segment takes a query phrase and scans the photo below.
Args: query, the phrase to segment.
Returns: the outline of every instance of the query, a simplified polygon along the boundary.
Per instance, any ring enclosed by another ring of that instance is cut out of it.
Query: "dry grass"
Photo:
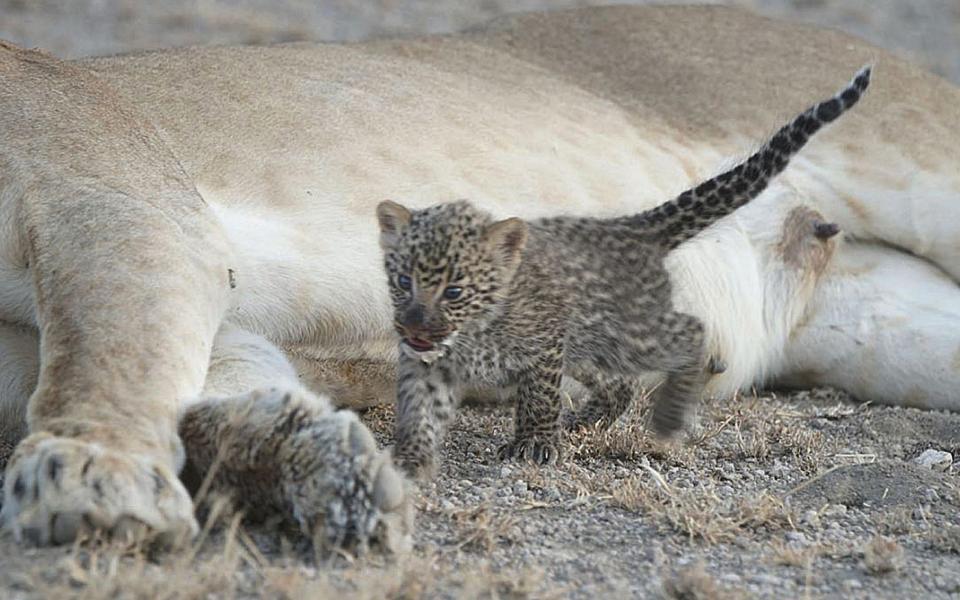
[[[457,529],[457,548],[489,554],[501,543],[513,543],[519,540],[520,536],[516,516],[508,513],[494,511],[488,504],[484,504],[454,512],[452,517]]]
[[[946,553],[960,554],[960,525],[955,525],[949,524],[939,527],[931,528],[927,536],[928,541],[933,549]]]
[[[21,574],[15,587],[27,597],[88,600],[208,600],[218,598],[267,598],[285,600],[348,597],[362,600],[409,599],[440,596],[474,599],[558,598],[565,591],[547,582],[544,571],[530,568],[497,569],[485,561],[474,561],[466,567],[455,567],[437,555],[410,556],[394,561],[386,561],[381,557],[358,560],[341,558],[313,567],[301,556],[266,559],[243,530],[236,526],[232,530],[221,532],[201,548],[186,547],[153,561],[141,548],[121,548],[114,546],[78,546],[57,564]]]
[[[822,558],[843,559],[854,557],[860,554],[857,547],[846,543],[819,541],[806,544],[787,543],[779,540],[772,543],[769,548],[769,556],[772,563],[777,565],[808,568],[817,560]]]
[[[24,573],[21,582],[23,589],[37,596],[47,598],[75,598],[85,600],[95,600],[107,598],[178,600],[202,599],[220,596],[225,590],[233,590],[241,583],[238,577],[245,565],[255,564],[248,541],[239,531],[239,517],[234,517],[229,522],[215,551],[207,538],[153,558],[145,545],[124,546],[100,542],[91,542],[75,545],[71,553],[49,570],[40,570]]]
[[[699,562],[691,566],[686,566],[663,580],[662,594],[665,599],[674,600],[719,600],[736,597],[738,595],[722,590],[714,577],[708,573],[703,563]]]
[[[894,539],[879,535],[872,538],[863,548],[863,564],[866,571],[872,575],[882,575],[898,571],[905,565],[905,552],[902,546]]]
[[[903,535],[913,533],[917,528],[912,516],[912,508],[908,507],[898,507],[888,511],[885,511],[874,518],[874,522],[881,534],[890,535]]]
[[[291,567],[270,569],[264,573],[262,591],[266,597],[288,600],[309,600],[320,598],[348,597],[363,600],[410,600],[427,597],[450,597],[472,599],[558,598],[562,596],[563,590],[547,585],[543,571],[533,569],[511,570],[498,570],[481,561],[466,568],[455,569],[448,565],[442,566],[438,556],[412,557],[386,567],[358,567],[339,571],[333,576],[327,571]]]
[[[728,453],[731,459],[752,459],[762,462],[775,457],[789,457],[795,460],[801,471],[806,474],[814,474],[822,468],[823,461],[828,453],[823,435],[804,426],[804,422],[809,415],[788,409],[755,396],[746,398],[734,405],[736,409],[734,413],[728,417],[731,429],[735,436],[735,445]]]
[[[630,461],[648,457],[671,465],[690,466],[695,460],[693,449],[697,443],[665,442],[657,439],[649,430],[646,423],[646,407],[638,407],[631,410],[610,428],[603,430],[598,427],[584,428],[569,435],[569,441],[571,448],[571,458],[575,460],[601,459],[605,460],[616,459]]]
[[[776,530],[792,527],[796,520],[796,515],[782,499],[766,492],[733,500],[725,500],[719,497],[712,483],[688,489],[681,489],[671,486],[661,474],[648,467],[649,477],[631,478],[613,492],[611,501],[613,505],[632,511],[642,512],[659,519],[672,530],[682,533],[692,540],[701,540],[708,543],[731,542],[741,531],[762,529]]]

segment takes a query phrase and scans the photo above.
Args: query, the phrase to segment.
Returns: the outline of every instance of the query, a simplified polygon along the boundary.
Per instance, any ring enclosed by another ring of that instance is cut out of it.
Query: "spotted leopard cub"
[[[465,386],[490,386],[516,389],[515,437],[500,450],[501,457],[529,459],[541,464],[554,462],[560,453],[560,378],[566,373],[588,385],[593,397],[605,403],[609,423],[625,410],[635,394],[634,378],[647,372],[664,372],[667,378],[656,392],[652,414],[652,428],[663,436],[681,429],[687,409],[696,401],[705,381],[703,327],[697,318],[672,310],[671,286],[663,261],[669,251],[758,195],[814,133],[855,104],[869,85],[870,69],[864,69],[837,95],[806,110],[778,132],[744,162],[653,209],[627,217],[608,219],[562,217],[526,222],[516,218],[496,221],[464,200],[413,211],[387,200],[377,210],[397,330],[401,336],[394,455],[410,472],[430,471],[440,438]],[[818,224],[813,234],[825,240],[838,231],[833,224]]]

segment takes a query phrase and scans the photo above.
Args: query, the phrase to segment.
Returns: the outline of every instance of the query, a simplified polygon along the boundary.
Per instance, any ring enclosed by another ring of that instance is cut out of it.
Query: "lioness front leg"
[[[5,49],[0,53],[6,90],[0,111],[7,134],[2,155],[0,260],[8,261],[2,273],[26,271],[30,290],[14,299],[32,303],[29,322],[40,332],[39,377],[26,411],[28,436],[20,442],[7,467],[1,521],[17,537],[41,544],[69,542],[89,528],[125,535],[130,532],[155,534],[166,539],[191,535],[197,528],[190,497],[176,476],[184,455],[175,426],[180,401],[201,390],[214,336],[229,304],[231,249],[218,221],[151,125],[86,69],[40,54]]]
[[[145,515],[152,503],[161,508],[169,491],[176,502],[176,490],[165,490],[165,480],[154,474],[149,466],[143,464],[118,468],[116,473],[104,472],[104,468],[111,469],[112,461],[107,453],[89,453],[89,447],[43,436],[34,436],[32,443],[19,446],[18,453],[26,455],[18,470],[11,470],[11,484],[5,494],[0,494],[0,505],[7,504],[2,513],[14,515],[17,520],[11,524],[15,533],[34,542],[63,542],[71,540],[78,530],[101,528],[118,533],[141,534],[146,523],[156,525],[163,515]],[[26,434],[26,411],[29,398],[36,386],[39,357],[39,341],[37,333],[30,328],[5,324],[0,327],[0,470],[12,459],[12,451]],[[111,493],[130,494],[124,487],[143,491],[143,498],[124,498],[142,510],[140,514],[109,514],[114,507],[108,505]],[[44,503],[37,502],[48,485],[72,490],[76,497],[68,498],[55,492],[47,494]],[[121,477],[133,475],[132,481],[117,481]],[[89,454],[84,461],[75,460],[78,455]],[[77,465],[82,465],[80,473],[74,472]],[[25,508],[37,512],[25,515]],[[67,453],[73,460],[66,460],[63,453]],[[44,516],[49,522],[43,527]]]
[[[378,450],[373,436],[351,411],[336,411],[325,397],[311,393],[300,386],[297,375],[284,356],[264,338],[226,325],[218,335],[204,391],[205,399],[185,409],[179,429],[187,451],[189,468],[201,478],[209,478],[214,487],[231,495],[249,517],[258,518],[277,514],[297,523],[304,534],[329,546],[354,543],[363,548],[371,541],[392,552],[407,550],[411,546],[412,506],[406,482],[393,466],[389,454]]]

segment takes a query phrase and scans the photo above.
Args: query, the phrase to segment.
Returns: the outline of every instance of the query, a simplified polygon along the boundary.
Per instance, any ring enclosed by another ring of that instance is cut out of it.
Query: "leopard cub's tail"
[[[649,228],[653,237],[669,249],[675,248],[721,218],[754,199],[765,189],[772,178],[784,170],[789,161],[822,126],[833,121],[856,104],[870,84],[871,69],[868,65],[859,71],[851,82],[836,95],[811,107],[782,128],[755,153],[737,166],[682,193],[675,199],[631,218],[631,225]]]

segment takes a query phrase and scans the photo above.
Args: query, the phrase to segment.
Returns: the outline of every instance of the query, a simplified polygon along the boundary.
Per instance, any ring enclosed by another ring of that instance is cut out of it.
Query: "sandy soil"
[[[303,540],[276,527],[244,527],[226,514],[209,518],[215,528],[188,549],[158,555],[94,545],[81,548],[25,549],[0,535],[0,598],[41,598],[382,597],[593,597],[601,594],[675,598],[756,597],[955,597],[960,594],[960,481],[949,461],[928,468],[914,462],[926,450],[960,453],[960,415],[868,406],[829,390],[707,402],[698,426],[685,443],[668,449],[655,444],[644,434],[642,409],[604,434],[589,432],[572,437],[568,460],[557,468],[540,469],[495,461],[494,450],[511,429],[508,407],[466,406],[449,435],[440,477],[420,490],[416,551],[401,559],[314,556]],[[569,6],[588,2],[531,0],[442,3],[419,0],[336,1],[266,0],[136,2],[121,0],[0,0],[0,37],[72,57],[185,44],[254,43],[300,39],[355,39],[378,34],[453,30],[511,10]],[[960,82],[960,5],[953,0],[742,0],[762,12],[836,27],[860,34]],[[384,444],[388,441],[393,411],[385,406],[364,415]]]
[[[645,435],[641,408],[606,433],[586,432],[573,436],[562,466],[542,469],[497,461],[493,454],[512,427],[508,406],[466,406],[446,440],[444,464],[436,481],[423,485],[418,501],[418,531],[414,553],[395,561],[373,554],[363,558],[315,557],[303,540],[276,527],[239,527],[225,516],[212,536],[183,551],[152,556],[106,548],[19,549],[9,538],[0,538],[0,586],[10,598],[184,598],[239,597],[312,598],[342,595],[364,598],[448,597],[452,598],[643,597],[690,598],[849,598],[956,597],[960,592],[960,481],[947,462],[931,468],[914,462],[926,449],[960,452],[960,415],[862,405],[830,389],[783,396],[770,395],[709,402],[702,408],[699,423],[685,444],[660,447]],[[382,442],[388,442],[393,410],[384,406],[364,415]]]

